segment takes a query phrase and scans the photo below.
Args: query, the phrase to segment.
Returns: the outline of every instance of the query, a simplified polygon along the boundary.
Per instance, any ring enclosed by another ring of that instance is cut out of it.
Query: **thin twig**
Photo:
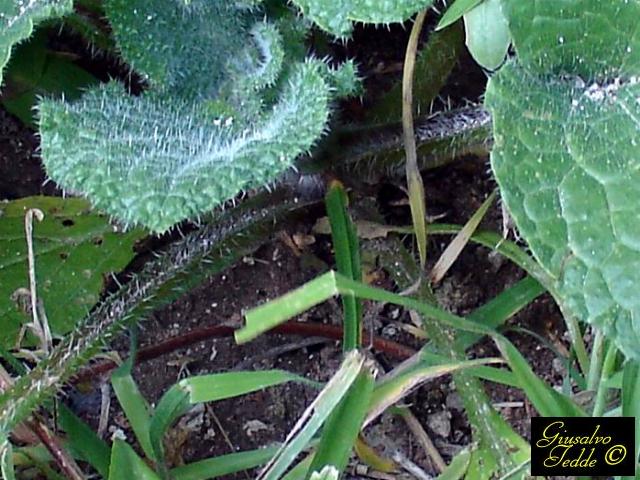
[[[409,473],[413,476],[419,480],[433,480],[433,477],[427,474],[417,465],[408,458],[400,451],[396,451],[393,455],[393,460]]]
[[[403,408],[401,416],[407,425],[432,461],[439,473],[442,473],[446,468],[446,464],[430,437],[413,413],[407,408]]]
[[[37,418],[32,421],[26,422],[29,426],[39,438],[53,458],[60,469],[70,480],[84,480],[84,475],[75,461],[65,450],[60,443],[58,438],[47,428],[42,420]]]

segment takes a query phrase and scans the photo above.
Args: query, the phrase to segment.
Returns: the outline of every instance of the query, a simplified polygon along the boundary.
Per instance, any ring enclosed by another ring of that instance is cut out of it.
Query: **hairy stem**
[[[276,225],[290,219],[311,203],[282,199],[282,191],[262,198],[265,202],[258,207],[251,201],[238,208],[215,216],[213,221],[172,245],[161,255],[144,267],[143,271],[100,304],[76,329],[54,348],[50,356],[41,362],[28,374],[19,378],[14,386],[0,395],[0,434],[8,434],[14,426],[28,417],[46,398],[50,396],[120,330],[134,321],[140,320],[153,309],[171,301],[201,282],[209,275],[217,272],[258,248],[267,239]]]
[[[357,174],[359,178],[372,182],[384,176],[401,177],[405,172],[405,158],[402,125],[397,123],[360,127],[346,128],[333,134],[316,157],[311,162],[310,166],[316,168],[320,166],[332,168],[338,173]],[[487,156],[492,147],[491,116],[482,106],[472,106],[459,109],[419,117],[414,120],[414,128],[418,165],[420,169],[431,169],[445,165],[464,155],[471,154]]]

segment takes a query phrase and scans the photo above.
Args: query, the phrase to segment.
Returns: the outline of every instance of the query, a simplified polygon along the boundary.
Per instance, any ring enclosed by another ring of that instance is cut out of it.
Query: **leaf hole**
[[[75,223],[73,220],[69,219],[65,219],[62,221],[62,225],[66,227],[70,227],[76,224]]]
[[[63,260],[65,260],[69,257],[69,253],[67,252],[61,252],[59,255],[59,257]]]

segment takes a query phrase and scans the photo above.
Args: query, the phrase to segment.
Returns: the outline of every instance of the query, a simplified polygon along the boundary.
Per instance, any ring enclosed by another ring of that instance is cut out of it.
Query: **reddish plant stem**
[[[198,342],[212,338],[232,337],[235,330],[232,326],[217,325],[196,328],[184,334],[172,337],[157,344],[140,349],[136,356],[136,362],[143,362],[186,347]],[[295,335],[311,337],[321,337],[336,340],[342,340],[342,327],[315,323],[287,322],[272,329],[265,333],[272,334]],[[370,339],[373,349],[386,354],[398,360],[405,360],[415,353],[414,349],[393,341],[374,336],[365,331],[362,339]],[[113,361],[108,360],[97,363],[83,369],[72,379],[72,383],[77,383],[89,380],[116,368],[117,364]]]
[[[54,435],[44,423],[44,421],[36,416],[33,420],[26,423],[37,436],[53,458],[56,464],[69,480],[84,480],[85,478],[81,470],[73,458],[61,445],[58,438]]]

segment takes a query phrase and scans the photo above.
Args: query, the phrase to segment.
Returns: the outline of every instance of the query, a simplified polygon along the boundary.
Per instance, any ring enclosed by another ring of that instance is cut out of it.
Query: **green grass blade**
[[[521,382],[521,387],[525,392],[528,398],[542,416],[557,417],[575,417],[586,416],[585,412],[567,397],[553,389],[537,376],[533,371],[527,361],[511,342],[502,336],[495,336],[494,340],[515,375]]]
[[[313,460],[313,453],[308,455],[301,461],[290,470],[287,474],[283,476],[281,480],[305,480],[306,475]]]
[[[490,301],[478,308],[469,315],[468,319],[481,324],[494,328],[501,326],[510,318],[533,301],[545,291],[544,287],[536,280],[528,276],[502,292]],[[479,335],[468,332],[460,332],[456,340],[461,347],[466,350],[481,338]]]
[[[194,404],[222,400],[242,395],[291,381],[296,381],[316,386],[316,383],[297,375],[282,370],[269,370],[265,371],[232,372],[197,376],[185,379],[172,386],[161,398],[157,405],[150,423],[149,433],[151,445],[154,453],[154,458],[163,459],[164,455],[163,439],[166,432],[177,419],[188,411]]]
[[[144,462],[126,442],[116,439],[113,444],[111,458],[109,476],[109,480],[122,480],[126,479],[147,480],[161,480],[159,476]]]
[[[344,397],[364,367],[364,357],[356,350],[351,350],[346,356],[340,368],[326,385],[313,402],[305,411],[289,434],[279,452],[258,476],[258,480],[279,480],[284,473],[302,451],[309,443],[315,434]]]
[[[70,452],[75,457],[87,462],[104,478],[108,478],[110,462],[110,449],[106,442],[97,436],[95,432],[83,421],[79,418],[64,404],[60,403],[58,407],[58,421],[60,426],[67,434],[67,446]]]
[[[266,331],[315,306],[338,294],[338,290],[335,280],[335,272],[329,272],[318,277],[274,300],[252,309],[245,313],[246,325],[234,333],[236,342],[240,344],[250,341]]]
[[[268,370],[264,371],[244,371],[214,374],[193,377],[182,380],[178,383],[189,395],[191,404],[216,401],[246,394],[291,381],[317,386],[317,383],[298,375],[282,370]]]
[[[470,449],[465,448],[455,455],[450,463],[447,467],[437,478],[437,480],[459,480],[463,479],[468,469],[470,462],[472,453]]]
[[[175,468],[170,471],[172,480],[207,480],[233,474],[241,471],[250,469],[266,463],[277,453],[279,447],[275,446],[254,450],[228,454],[199,461]]]
[[[635,452],[636,464],[639,460],[640,448],[640,362],[628,360],[623,369],[622,390],[622,416],[634,418],[635,424]],[[636,466],[637,472],[640,475],[640,467]],[[625,477],[630,480],[634,477]]]
[[[362,279],[359,244],[356,229],[347,211],[348,198],[343,186],[340,182],[334,181],[330,185],[325,198],[325,202],[331,228],[337,268],[341,274],[358,281]],[[344,315],[343,342],[344,351],[352,350],[359,347],[362,340],[361,328],[362,307],[359,299],[352,295],[343,295],[342,299]]]
[[[339,474],[344,471],[348,463],[350,455],[363,423],[374,385],[374,376],[370,368],[364,368],[360,373],[343,399],[328,419],[322,433],[320,443],[316,451],[312,465],[309,469],[309,473],[322,471],[326,466],[333,466]]]
[[[517,388],[521,388],[520,382],[514,374],[510,370],[484,365],[468,366],[464,367],[466,372],[478,378],[505,385]],[[451,358],[441,354],[435,353],[430,350],[430,345],[426,345],[420,352],[422,362],[425,366],[436,366],[451,363]]]
[[[154,451],[151,445],[149,433],[152,412],[146,400],[140,392],[136,383],[131,374],[132,359],[136,356],[132,354],[127,362],[126,362],[113,372],[111,376],[111,381],[115,394],[138,441],[145,455],[156,462],[161,461],[161,459],[155,456]]]
[[[151,418],[149,428],[149,439],[152,451],[152,458],[160,460],[156,463],[165,475],[168,469],[164,463],[165,454],[164,449],[164,435],[174,422],[176,420],[187,412],[191,406],[189,399],[189,395],[180,382],[171,387],[160,399]]]

